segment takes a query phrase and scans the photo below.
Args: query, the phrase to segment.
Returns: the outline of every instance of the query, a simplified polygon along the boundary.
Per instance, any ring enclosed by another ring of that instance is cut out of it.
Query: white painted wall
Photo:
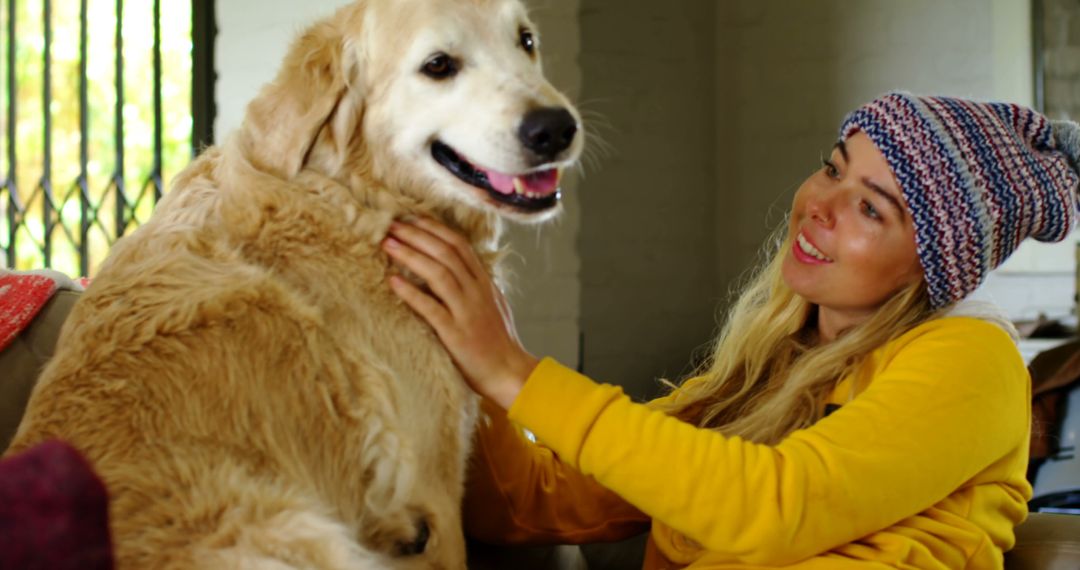
[[[223,0],[215,3],[219,32],[215,52],[218,77],[216,93],[218,114],[215,123],[215,132],[219,142],[240,123],[246,105],[255,95],[260,87],[273,78],[290,42],[307,24],[332,13],[336,8],[346,4],[348,0],[307,0],[300,2],[293,0]]]
[[[556,223],[540,228],[511,228],[508,239],[515,254],[509,258],[513,288],[509,295],[523,342],[536,353],[554,356],[571,367],[578,364],[579,315],[580,291],[578,273],[580,263],[576,250],[577,229],[580,217],[577,173],[571,173],[563,183],[565,214]],[[309,23],[330,14],[349,0],[223,0],[216,3],[219,33],[216,53],[218,118],[214,127],[220,141],[241,122],[246,105],[262,85],[273,78],[291,40]],[[578,0],[534,0],[528,3],[541,30],[542,50],[549,76],[555,85],[575,99],[580,90],[580,71],[576,62],[579,45]]]

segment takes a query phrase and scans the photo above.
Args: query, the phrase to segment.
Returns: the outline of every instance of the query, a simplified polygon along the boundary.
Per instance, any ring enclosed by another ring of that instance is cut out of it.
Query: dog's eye
[[[424,64],[421,70],[427,76],[434,79],[440,80],[449,78],[455,75],[459,70],[459,63],[452,57],[444,53],[439,53],[427,60]]]
[[[535,45],[535,39],[533,34],[529,29],[522,28],[519,32],[519,38],[521,47],[530,55],[534,54],[536,46]]]

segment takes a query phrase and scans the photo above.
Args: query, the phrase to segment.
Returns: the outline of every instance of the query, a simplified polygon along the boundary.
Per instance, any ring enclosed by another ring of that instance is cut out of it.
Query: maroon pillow
[[[0,568],[16,568],[28,570],[102,570],[114,568],[108,524],[108,500],[105,487],[86,461],[74,448],[60,441],[48,441],[0,462]]]

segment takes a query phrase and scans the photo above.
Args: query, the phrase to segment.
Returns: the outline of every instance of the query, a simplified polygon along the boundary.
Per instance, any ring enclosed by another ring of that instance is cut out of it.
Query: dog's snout
[[[548,160],[554,159],[557,155],[571,146],[577,133],[578,127],[576,119],[567,109],[560,107],[547,107],[533,110],[527,113],[523,119],[519,129],[519,138],[524,146],[537,155]]]

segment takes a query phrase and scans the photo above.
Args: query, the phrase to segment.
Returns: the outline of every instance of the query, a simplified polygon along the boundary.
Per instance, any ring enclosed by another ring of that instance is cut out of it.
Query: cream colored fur
[[[392,268],[378,246],[393,218],[421,214],[437,217],[466,234],[495,273],[500,216],[530,217],[502,209],[433,161],[428,145],[437,136],[493,168],[519,173],[527,167],[514,140],[516,124],[530,105],[569,105],[543,78],[539,63],[515,45],[519,26],[530,25],[518,0],[361,0],[309,28],[294,43],[276,79],[249,106],[242,127],[221,146],[208,149],[179,176],[149,222],[117,244],[66,323],[56,354],[34,392],[11,453],[53,437],[69,441],[86,455],[109,489],[112,532],[119,568],[463,568],[465,557],[459,510],[476,402],[428,326],[392,295],[385,282]],[[425,58],[436,50],[455,50],[469,66],[454,83],[432,81],[417,73]],[[402,555],[400,548],[416,540],[422,522],[432,534],[422,554]],[[561,159],[573,163],[581,149],[580,137]]]

